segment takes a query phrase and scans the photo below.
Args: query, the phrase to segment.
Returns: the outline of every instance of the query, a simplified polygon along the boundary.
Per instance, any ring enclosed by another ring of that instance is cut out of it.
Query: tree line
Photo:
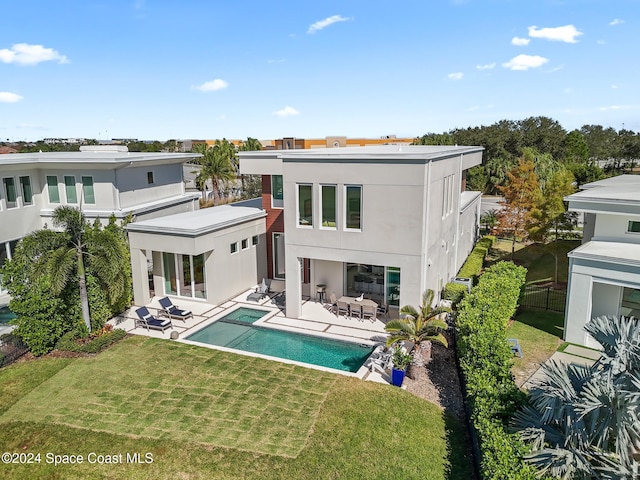
[[[555,120],[542,116],[517,121],[509,120],[502,120],[488,126],[457,128],[444,133],[428,133],[416,139],[414,144],[423,145],[476,145],[485,147],[483,165],[472,168],[468,172],[467,183],[470,189],[481,191],[488,194],[500,194],[498,187],[506,185],[508,178],[506,173],[516,165],[526,149],[534,153],[534,160],[537,164],[539,160],[547,165],[555,163],[563,165],[571,171],[578,185],[597,180],[606,176],[622,173],[633,169],[640,156],[640,133],[624,129],[616,130],[610,127],[606,128],[599,125],[586,125],[568,132]]]

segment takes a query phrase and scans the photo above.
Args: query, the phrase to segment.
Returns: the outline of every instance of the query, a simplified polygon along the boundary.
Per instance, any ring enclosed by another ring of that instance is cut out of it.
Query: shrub
[[[465,285],[457,283],[450,282],[445,285],[443,294],[443,298],[452,302],[453,305],[457,305],[464,297],[467,292],[467,288]]]
[[[119,329],[113,329],[107,328],[100,331],[99,335],[91,335],[88,341],[80,342],[81,338],[79,333],[75,331],[66,333],[57,343],[55,347],[59,350],[82,353],[88,353],[90,354],[97,353],[120,340],[126,336],[126,331]]]
[[[495,236],[487,235],[482,238],[476,245],[470,254],[458,273],[459,277],[473,278],[475,284],[482,270],[485,258],[489,250],[495,241]]]
[[[507,423],[512,414],[523,404],[525,396],[515,385],[510,369],[513,356],[506,340],[506,328],[509,320],[516,310],[521,289],[525,283],[526,269],[507,262],[500,262],[485,271],[477,285],[460,303],[457,316],[458,338],[457,346],[467,394],[470,401],[472,426],[478,436],[480,447],[482,477],[488,479],[535,479],[535,469],[524,462],[525,446],[515,435],[508,433]]]

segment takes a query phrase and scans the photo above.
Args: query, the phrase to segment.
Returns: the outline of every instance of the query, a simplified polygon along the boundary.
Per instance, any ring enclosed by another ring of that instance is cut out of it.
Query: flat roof
[[[133,232],[150,233],[177,236],[185,236],[194,237],[260,218],[266,217],[266,213],[263,209],[243,206],[222,205],[203,209],[134,222],[125,226],[127,230]]]
[[[349,160],[358,161],[381,160],[393,160],[397,161],[408,160],[417,160],[428,161],[457,155],[474,153],[483,151],[485,147],[477,146],[436,146],[414,145],[377,145],[373,146],[328,148],[312,149],[294,149],[248,152],[239,152],[239,157],[276,158],[286,161],[311,160],[321,161],[332,160]]]
[[[619,242],[590,241],[569,252],[567,257],[571,258],[602,261],[605,262],[640,267],[640,244],[636,244]]]
[[[582,190],[566,197],[564,199],[575,204],[569,206],[570,209],[579,208],[579,204],[589,204],[626,205],[640,205],[640,175],[622,175],[589,183],[582,186]]]
[[[172,153],[150,152],[132,152],[116,150],[97,150],[95,151],[17,153],[0,155],[0,166],[43,165],[52,166],[64,164],[71,166],[90,163],[96,166],[113,166],[150,163],[160,164],[183,163],[203,155],[195,153]]]

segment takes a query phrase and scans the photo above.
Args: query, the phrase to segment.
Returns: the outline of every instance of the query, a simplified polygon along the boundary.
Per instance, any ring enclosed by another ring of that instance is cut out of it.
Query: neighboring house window
[[[628,227],[627,232],[632,233],[640,233],[640,221],[629,221],[628,223]]]
[[[47,176],[47,182],[49,201],[51,203],[60,203],[60,197],[59,193],[58,180],[57,176]]]
[[[259,239],[258,235],[254,235],[252,238],[252,246],[254,246],[258,245],[259,241]]]
[[[285,279],[285,250],[284,233],[273,233],[273,261],[274,265],[273,274],[274,278],[279,279]]]
[[[4,177],[3,180],[4,191],[6,202],[6,208],[15,208],[17,205],[17,194],[15,185],[15,181],[13,177]]]
[[[283,208],[283,179],[282,175],[271,175],[271,186],[272,204],[272,208]]]
[[[243,250],[247,249],[249,245],[248,243],[248,239],[243,239],[241,242],[241,246]]]
[[[362,186],[350,185],[345,186],[345,223],[345,229],[361,230],[362,199]]]
[[[306,184],[298,184],[298,226],[313,227],[313,219],[312,212],[313,208],[312,201],[312,185]]]
[[[238,250],[238,243],[236,242],[234,242],[230,244],[230,253],[233,254],[237,252]]]
[[[65,190],[66,193],[67,203],[76,204],[77,202],[77,196],[76,185],[74,176],[64,176]]]
[[[148,184],[153,184],[154,182],[154,175],[153,171],[149,171],[148,173],[147,171],[147,180]]]
[[[89,176],[82,176],[83,199],[84,203],[89,204],[95,204],[95,197],[94,190],[93,177]]]
[[[23,205],[31,205],[33,202],[33,196],[31,184],[29,176],[21,176],[19,180],[20,181],[22,197]]]
[[[336,227],[336,194],[337,190],[335,185],[321,185],[321,227],[335,229]]]

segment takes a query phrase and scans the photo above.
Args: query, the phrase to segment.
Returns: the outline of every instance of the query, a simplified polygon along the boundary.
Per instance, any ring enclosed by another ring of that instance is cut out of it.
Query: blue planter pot
[[[394,386],[401,387],[405,377],[405,371],[403,370],[392,369],[392,383]]]

